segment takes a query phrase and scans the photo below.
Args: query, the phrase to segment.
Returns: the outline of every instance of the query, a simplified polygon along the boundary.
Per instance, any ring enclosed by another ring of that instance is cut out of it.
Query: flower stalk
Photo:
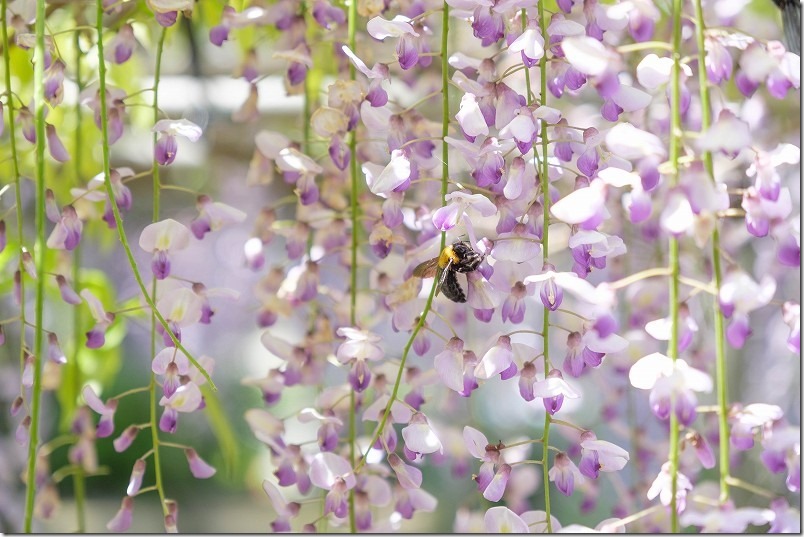
[[[36,209],[35,213],[36,233],[35,248],[37,267],[35,306],[35,332],[33,360],[33,382],[31,400],[31,421],[27,460],[25,516],[24,529],[25,533],[31,533],[36,483],[34,478],[37,458],[36,453],[39,441],[39,425],[42,384],[42,357],[44,345],[44,334],[43,319],[45,290],[44,286],[45,276],[46,238],[45,221],[46,216],[45,199],[45,129],[44,70],[45,48],[45,0],[37,0],[35,29],[36,41],[34,52],[34,95],[36,144],[35,148],[36,162],[35,182],[36,186]],[[21,206],[18,205],[16,213],[20,214]],[[22,330],[24,334],[24,323]]]
[[[720,502],[725,503],[729,498],[729,443],[726,352],[725,339],[724,317],[717,301],[721,289],[722,275],[718,221],[716,219],[711,239],[712,250],[714,290],[716,294],[713,306],[715,345],[715,357],[718,410],[719,450]],[[712,121],[709,88],[705,68],[705,24],[701,0],[695,0],[696,24],[696,39],[698,51],[698,65],[699,93],[701,104],[701,132],[705,132],[710,128]],[[705,169],[711,180],[715,182],[712,151],[704,151],[702,157]]]
[[[83,320],[81,308],[75,307],[73,311],[73,355],[69,366],[73,368],[73,385],[74,393],[80,393],[83,381],[79,359],[81,352],[81,342]],[[73,488],[76,506],[77,533],[86,533],[85,498],[85,474],[83,466],[78,463],[73,479]],[[82,107],[80,99],[76,101],[74,110],[76,123],[74,131],[74,153],[73,158],[75,178],[78,185],[81,181],[83,157],[82,116]],[[75,81],[79,95],[83,88],[83,82],[81,78],[81,63],[83,55],[80,45],[80,33],[76,32],[73,36],[73,44],[75,51]],[[72,262],[72,279],[74,287],[81,288],[81,246],[80,241],[73,251]]]
[[[673,17],[672,34],[673,48],[672,57],[670,114],[671,116],[669,157],[672,171],[672,185],[677,185],[679,181],[680,136],[681,128],[680,97],[680,81],[682,0],[673,0],[672,13]],[[669,243],[669,259],[671,274],[669,293],[671,326],[671,330],[667,353],[674,362],[678,358],[679,338],[679,283],[680,267],[678,238],[671,237]],[[670,520],[672,533],[679,532],[679,522],[677,501],[679,462],[679,421],[675,411],[676,398],[674,393],[671,394],[669,453],[671,481]]]
[[[550,201],[549,190],[547,121],[542,118],[541,123],[540,149],[541,155],[539,162],[541,168],[539,175],[543,201],[543,214],[542,237],[543,258],[546,262],[549,258],[549,227]],[[549,468],[548,461],[551,415],[545,411],[542,440],[542,463],[546,520],[546,532],[552,533]],[[551,370],[549,346],[550,309],[544,306],[542,331],[543,345],[544,370],[545,376]],[[539,62],[540,76],[540,105],[545,106],[547,99],[547,52],[550,48],[546,46],[544,54]],[[547,22],[543,2],[539,2],[538,6],[540,29],[547,43]],[[528,95],[527,100],[531,100],[531,94],[528,74],[526,78]],[[528,68],[525,73],[529,73]]]
[[[18,268],[21,275],[25,273],[22,263],[21,250],[24,244],[23,215],[22,208],[21,179],[16,141],[16,129],[15,110],[13,104],[13,93],[11,87],[11,76],[10,53],[3,54],[6,101],[9,119],[8,123],[10,147],[11,151],[12,179],[14,183],[18,246],[20,253]],[[25,301],[24,278],[20,277],[20,348],[19,358],[21,371],[24,366],[25,344],[24,346],[26,321],[25,312]],[[2,11],[2,36],[3,50],[9,51],[7,0],[2,0],[0,7]]]
[[[155,488],[159,497],[164,517],[169,514],[163,485],[157,412],[158,394],[158,387],[155,373],[151,370],[148,388],[149,392],[149,416],[154,466]],[[161,63],[167,29],[162,27],[157,45],[154,72],[153,94],[152,103],[154,125],[159,121],[159,84],[161,72]],[[152,163],[152,222],[157,222],[160,217],[161,195],[160,166],[155,157]],[[154,308],[151,316],[150,339],[151,357],[156,356],[157,337],[156,326],[157,321]],[[154,275],[151,282],[151,301],[156,303],[156,289],[157,281]],[[153,136],[153,147],[157,144],[159,134],[155,132]]]
[[[357,260],[359,232],[359,206],[358,201],[359,191],[357,161],[357,124],[349,133],[349,140],[350,160],[349,164],[350,184],[350,216],[351,220],[350,271],[350,325],[355,328],[357,315],[356,309],[357,297],[357,275],[358,267]],[[356,456],[356,398],[353,389],[350,393],[349,417],[349,451],[350,461],[354,468]],[[349,4],[348,17],[348,43],[351,50],[356,53],[356,34],[358,17],[356,0],[352,0]],[[349,490],[348,507],[350,533],[357,533],[355,506],[354,488]],[[349,62],[349,79],[354,83],[356,79],[356,69],[354,63]]]

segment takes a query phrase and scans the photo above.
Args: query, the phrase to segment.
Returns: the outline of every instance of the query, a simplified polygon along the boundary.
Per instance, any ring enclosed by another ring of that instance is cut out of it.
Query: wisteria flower
[[[334,451],[338,443],[338,434],[343,427],[343,421],[334,414],[333,410],[326,410],[324,414],[319,413],[318,411],[312,408],[306,408],[299,411],[298,418],[301,423],[304,423],[316,421],[320,423],[317,435],[319,447],[323,451]]]
[[[204,479],[212,477],[216,472],[215,468],[211,466],[199,456],[193,448],[184,449],[190,470],[193,476],[199,479]]]
[[[735,448],[739,450],[750,450],[754,445],[754,439],[756,430],[760,428],[767,429],[776,421],[781,419],[784,415],[782,409],[776,405],[772,405],[760,403],[756,403],[743,406],[739,405],[735,406],[730,413],[729,420],[731,424],[730,433],[730,444]]]
[[[453,337],[448,342],[444,350],[434,357],[434,367],[443,384],[466,398],[478,387],[474,371],[477,361],[477,357],[473,352],[464,350],[464,343],[461,339]]]
[[[484,355],[476,367],[474,372],[475,378],[485,379],[489,379],[499,374],[503,380],[513,377],[516,374],[517,368],[513,360],[514,356],[511,344],[510,337],[503,335],[498,338],[496,344],[491,347]]]
[[[410,459],[415,460],[422,455],[432,453],[437,451],[443,454],[443,448],[441,442],[426,416],[420,412],[415,412],[408,425],[401,431],[405,444],[404,448],[406,454],[410,454]]]
[[[63,249],[69,251],[73,251],[80,241],[83,225],[72,205],[66,205],[62,210],[60,217],[53,231],[47,241],[47,247],[55,249]]]
[[[497,506],[487,510],[484,516],[484,528],[487,533],[530,533],[528,525],[522,518],[506,507],[502,506]]]
[[[719,299],[721,310],[726,317],[732,319],[726,331],[727,340],[735,348],[741,348],[751,332],[748,313],[769,303],[776,291],[776,282],[771,276],[765,275],[758,284],[749,275],[741,271],[729,273],[724,279],[719,293]]]
[[[313,485],[328,491],[325,501],[325,513],[332,513],[338,518],[345,518],[348,510],[348,491],[355,487],[356,480],[350,464],[344,458],[325,451],[314,456],[310,465],[310,478]]]
[[[138,43],[133,31],[133,27],[129,24],[123,24],[118,30],[114,37],[109,43],[104,52],[104,56],[106,60],[119,64],[123,64],[131,58],[134,50]]]
[[[681,353],[685,351],[692,342],[693,336],[698,330],[698,326],[694,319],[690,314],[688,304],[682,303],[679,308],[679,323],[678,352]],[[668,317],[651,321],[645,325],[645,331],[654,338],[660,341],[669,341],[671,337],[672,323],[672,319]]]
[[[133,509],[134,505],[133,498],[124,495],[120,508],[112,519],[107,524],[107,530],[115,532],[124,532],[129,529],[133,520]]]
[[[86,347],[92,349],[102,347],[105,343],[105,334],[110,325],[115,321],[115,314],[106,311],[103,305],[97,297],[88,289],[83,289],[79,294],[86,302],[89,307],[92,316],[96,323],[94,327],[86,334]]]
[[[142,459],[137,459],[134,463],[126,492],[129,497],[136,496],[141,487],[146,468],[146,462]]]
[[[788,301],[782,305],[783,318],[784,322],[790,329],[790,333],[787,341],[787,345],[791,352],[800,353],[800,342],[801,338],[800,331],[800,323],[801,309],[800,305],[794,302]]]
[[[785,498],[776,498],[770,502],[770,511],[769,515],[770,521],[770,526],[769,533],[800,533],[801,529],[801,518],[799,510],[790,506]]]
[[[106,85],[106,97],[108,128],[109,133],[108,142],[110,145],[119,140],[123,133],[124,128],[125,108],[125,100],[127,93],[122,89]],[[93,85],[88,87],[78,96],[81,103],[89,107],[94,113],[94,121],[98,129],[101,129],[101,115],[100,94],[98,86]]]
[[[679,519],[680,525],[692,525],[700,527],[702,533],[744,533],[749,524],[761,526],[767,523],[773,518],[770,510],[749,507],[735,508],[733,504],[731,502],[719,507],[712,506],[692,507],[686,509]]]
[[[191,382],[182,385],[170,396],[163,396],[158,403],[165,408],[159,423],[160,430],[170,433],[175,433],[177,426],[179,412],[186,413],[194,412],[202,405],[203,401],[202,395],[200,390],[196,384]]]
[[[153,132],[160,134],[154,147],[154,158],[161,165],[169,165],[174,161],[178,150],[177,135],[188,139],[192,142],[198,141],[202,134],[202,128],[187,119],[173,120],[164,119],[157,122],[152,129]]]
[[[247,213],[221,202],[214,202],[209,196],[203,195],[198,197],[197,204],[199,215],[191,222],[190,227],[194,236],[200,240],[204,237],[206,233],[219,230],[225,225],[244,222]]]
[[[162,376],[163,394],[168,397],[172,396],[181,384],[181,376],[187,376],[190,368],[190,362],[183,352],[174,347],[167,347],[159,352],[154,358],[152,362],[152,371],[156,374]]]
[[[485,217],[492,216],[497,213],[497,208],[488,198],[480,194],[468,194],[464,192],[456,191],[446,195],[447,205],[435,211],[432,218],[432,222],[439,231],[447,231],[455,227],[462,218],[471,237],[474,235],[470,217],[477,215]]]
[[[83,388],[82,393],[84,400],[92,410],[100,414],[101,418],[97,426],[96,436],[101,438],[110,436],[114,430],[114,415],[117,408],[118,399],[110,399],[104,404],[91,386],[87,385]]]
[[[336,355],[338,361],[343,364],[352,364],[349,376],[350,381],[355,391],[362,391],[368,386],[371,379],[371,373],[366,362],[379,360],[384,356],[384,352],[378,343],[383,339],[373,333],[349,327],[342,327],[337,330],[337,334],[348,339],[337,348]]]
[[[264,480],[262,484],[264,490],[269,499],[276,514],[276,519],[271,523],[271,527],[274,532],[286,532],[291,531],[290,520],[298,515],[300,505],[296,502],[288,502],[277,487],[268,480]]]
[[[177,340],[181,342],[181,329],[197,323],[202,319],[204,309],[204,299],[188,288],[182,287],[177,287],[160,292],[156,304],[157,309],[162,315],[171,331]],[[160,323],[157,329],[163,336],[164,343],[168,346],[174,346],[173,338],[165,330]]]
[[[573,494],[575,483],[582,484],[585,480],[579,469],[566,453],[560,452],[555,455],[553,464],[548,474],[550,479],[561,493],[569,497]]]
[[[504,495],[511,473],[512,467],[503,461],[502,450],[505,446],[501,443],[494,445],[490,444],[483,433],[469,426],[465,426],[463,432],[464,443],[472,456],[483,462],[475,479],[478,489],[488,501],[499,501]]]
[[[670,462],[665,462],[656,478],[653,482],[647,493],[647,499],[652,500],[658,496],[662,505],[667,506],[671,505],[672,495],[672,477],[670,471]],[[687,493],[693,489],[692,484],[687,476],[677,471],[676,506],[679,513],[685,511]]]
[[[170,273],[171,263],[167,254],[185,249],[190,243],[190,231],[182,224],[169,218],[158,222],[150,224],[144,228],[140,236],[139,244],[142,249],[153,254],[151,267],[155,277],[160,280],[165,279]]]
[[[544,380],[536,381],[533,386],[533,392],[534,396],[543,398],[543,403],[547,412],[552,415],[559,411],[563,404],[564,398],[576,399],[582,395],[563,379],[563,376],[559,370],[553,369],[547,375]]]
[[[394,453],[390,453],[387,458],[388,464],[394,472],[400,487],[406,490],[415,490],[421,487],[423,477],[421,470],[413,466],[404,463],[400,457]]]
[[[776,473],[787,470],[786,487],[792,492],[800,492],[800,464],[800,428],[792,426],[782,426],[778,425],[765,434],[762,442],[763,450],[760,458],[764,464],[771,472]]]
[[[384,167],[370,163],[363,164],[362,168],[366,177],[366,181],[371,192],[378,195],[388,195],[389,193],[398,189],[410,181],[411,175],[411,163],[407,155],[403,150],[396,149],[391,152],[391,161]]]
[[[695,420],[697,400],[694,392],[710,392],[713,386],[711,377],[706,373],[690,366],[682,359],[674,360],[658,352],[640,358],[631,368],[629,372],[629,378],[632,385],[637,388],[651,390],[649,399],[652,410],[657,417],[663,420],[669,419],[670,412],[674,412],[682,425],[688,426]],[[675,400],[675,409],[671,405],[671,400]]]
[[[371,421],[380,422],[389,404],[390,399],[390,395],[384,395],[379,398],[365,410],[362,417],[362,421]],[[390,406],[389,423],[409,423],[412,417],[413,413],[410,406],[396,399]],[[382,448],[386,445],[388,450],[395,450],[397,443],[397,435],[394,427],[386,426],[383,431],[382,435],[377,441],[373,447],[378,448]]]
[[[628,452],[620,447],[607,441],[597,439],[594,433],[590,431],[582,432],[580,445],[582,449],[582,456],[579,466],[580,472],[591,479],[597,479],[600,471],[607,472],[613,472],[621,470],[630,459]]]

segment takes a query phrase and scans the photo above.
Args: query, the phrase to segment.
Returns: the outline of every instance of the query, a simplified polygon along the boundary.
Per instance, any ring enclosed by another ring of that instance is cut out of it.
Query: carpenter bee
[[[467,273],[477,270],[484,257],[473,249],[469,242],[457,241],[450,245],[446,246],[442,251],[439,256],[419,264],[413,271],[413,275],[422,278],[435,277],[438,282],[435,293],[436,297],[441,290],[447,298],[457,303],[466,303],[466,296],[458,281],[456,273]]]

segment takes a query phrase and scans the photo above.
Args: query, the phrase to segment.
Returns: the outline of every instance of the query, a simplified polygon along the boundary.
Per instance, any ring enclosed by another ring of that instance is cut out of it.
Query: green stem
[[[159,396],[155,373],[151,372],[149,384],[150,427],[152,443],[152,449],[154,464],[155,486],[162,508],[164,517],[169,514],[165,496],[161,465],[159,432],[157,416],[157,404]],[[161,73],[161,63],[167,28],[162,28],[157,45],[154,73],[154,80],[152,104],[154,125],[159,119],[159,84]],[[160,217],[161,196],[160,169],[159,164],[154,157],[152,165],[152,222],[158,222]],[[155,356],[157,343],[156,322],[156,317],[152,311],[151,319],[150,342],[151,356]],[[156,278],[152,276],[151,287],[151,301],[156,302]],[[154,133],[152,143],[156,145],[158,138],[158,134]]]
[[[16,142],[16,131],[15,112],[12,99],[10,53],[6,52],[3,56],[5,84],[7,96],[8,122],[13,179],[15,186],[15,199],[18,245],[20,252],[18,268],[20,273],[20,313],[19,317],[20,323],[20,350],[19,354],[20,370],[24,369],[25,345],[25,328],[26,324],[25,311],[24,271],[21,255],[24,239],[21,185],[21,180]],[[9,51],[8,26],[6,18],[8,14],[7,7],[7,0],[2,0],[0,7],[2,11],[2,42],[4,51]]]
[[[548,170],[548,154],[547,121],[541,120],[541,157],[539,161],[541,168],[539,175],[543,201],[543,221],[542,238],[543,258],[546,262],[549,258],[549,218],[550,204]],[[543,440],[542,463],[546,520],[546,529],[548,533],[552,533],[549,469],[548,460],[551,417],[549,413],[545,413],[542,442]],[[546,376],[551,369],[549,349],[549,308],[543,307],[543,324],[542,329],[544,356],[544,372]],[[542,106],[546,105],[547,99],[547,48],[539,62],[540,74],[540,97]],[[547,22],[543,2],[539,2],[538,6],[540,29],[543,36],[547,36]],[[528,99],[530,99],[530,88],[528,83]],[[529,77],[525,80],[529,82]]]
[[[29,534],[32,530],[32,523],[35,491],[36,487],[35,480],[36,454],[39,441],[39,426],[42,379],[41,369],[44,340],[43,315],[44,309],[44,292],[46,247],[45,220],[45,133],[44,68],[45,46],[45,0],[36,0],[36,21],[35,25],[36,41],[34,53],[34,93],[36,146],[35,150],[36,158],[36,245],[35,249],[37,266],[37,273],[35,307],[35,330],[32,397],[31,406],[31,420],[26,481],[26,494],[24,531]],[[17,210],[19,215],[22,208],[18,205]]]
[[[119,239],[122,245],[134,277],[142,295],[149,307],[172,341],[175,347],[182,351],[205,378],[212,390],[216,392],[217,388],[206,369],[193,357],[177,338],[162,315],[157,309],[153,299],[147,290],[131,250],[123,225],[123,221],[116,203],[110,177],[110,153],[108,143],[108,120],[106,104],[106,70],[105,61],[102,57],[103,51],[103,45],[99,35],[102,30],[101,21],[103,10],[100,0],[98,0],[98,20],[97,27],[99,34],[98,44],[99,64],[99,89],[100,97],[103,165],[105,179],[104,183],[107,195],[109,198]]]
[[[73,369],[73,385],[74,393],[80,393],[83,380],[79,359],[81,348],[80,344],[82,333],[82,308],[73,308],[73,356],[70,364]],[[86,533],[85,498],[85,475],[83,466],[78,464],[73,479],[73,488],[76,506],[77,533]],[[76,124],[74,132],[74,150],[73,159],[76,184],[81,184],[81,171],[83,158],[82,111],[80,100],[76,100],[74,109]],[[80,45],[80,33],[76,32],[73,36],[73,44],[75,51],[75,80],[78,93],[82,92],[83,86],[80,69],[83,54]],[[81,244],[79,243],[73,251],[72,264],[72,278],[74,287],[80,289],[81,285],[80,277],[81,259]]]
[[[350,326],[356,327],[357,277],[358,267],[357,263],[359,224],[359,211],[358,200],[359,190],[357,160],[357,126],[349,132],[350,164],[349,162],[350,176],[351,233],[350,295]],[[356,456],[356,400],[354,391],[350,391],[349,422],[349,438],[350,462],[354,467]],[[356,45],[356,32],[358,19],[357,0],[352,0],[349,5],[348,18],[348,44],[353,53],[357,54]],[[349,492],[349,525],[351,533],[357,533],[355,506],[354,487]],[[354,82],[356,78],[356,69],[353,62],[349,62],[349,79]]]
[[[715,338],[716,377],[718,406],[719,448],[720,503],[725,503],[729,498],[729,440],[726,353],[724,319],[716,299],[713,306]],[[696,37],[698,52],[698,66],[699,91],[702,112],[701,123],[701,131],[706,132],[711,124],[711,115],[710,96],[705,68],[705,45],[704,40],[705,24],[701,0],[695,0],[696,20]],[[712,236],[713,275],[715,291],[719,297],[722,280],[722,274],[718,222],[716,221]],[[715,181],[712,152],[706,150],[703,154],[703,160],[706,171],[713,182]]]
[[[678,185],[680,146],[679,134],[681,130],[680,101],[680,61],[682,0],[673,0],[673,43],[672,52],[673,62],[671,78],[671,92],[670,113],[671,117],[670,136],[670,153],[669,157],[672,167],[672,186]],[[671,276],[669,293],[671,325],[671,332],[668,347],[668,354],[674,362],[678,358],[679,306],[679,281],[680,269],[678,240],[671,236],[669,247],[669,257]],[[670,511],[671,532],[677,533],[679,529],[677,502],[679,459],[679,424],[675,409],[676,399],[675,394],[671,393],[669,454],[671,478],[671,490]]]

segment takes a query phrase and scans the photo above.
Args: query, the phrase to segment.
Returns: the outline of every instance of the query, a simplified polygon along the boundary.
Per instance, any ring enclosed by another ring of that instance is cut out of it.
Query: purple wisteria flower
[[[87,385],[83,389],[82,393],[84,400],[92,410],[100,414],[101,418],[97,426],[96,436],[100,438],[110,436],[114,430],[114,415],[117,408],[117,399],[110,399],[105,403],[99,398],[91,386]]]
[[[286,532],[291,531],[290,520],[298,515],[300,505],[296,502],[287,502],[279,489],[274,484],[267,480],[263,480],[263,489],[268,497],[276,514],[276,519],[271,523],[271,527],[274,532]]]
[[[331,513],[338,518],[346,518],[348,510],[348,491],[355,487],[356,480],[350,464],[344,458],[332,453],[324,452],[314,456],[310,464],[310,480],[314,486],[328,491],[325,501],[325,513]]]
[[[726,332],[727,339],[732,347],[741,348],[752,331],[750,325],[748,313],[769,303],[772,299],[776,290],[776,282],[770,275],[765,275],[759,283],[755,282],[748,274],[738,271],[726,275],[721,286],[719,297],[720,308],[724,315],[731,320]]]
[[[168,218],[159,222],[153,223],[145,227],[140,235],[139,244],[144,251],[154,254],[151,265],[154,276],[159,280],[165,279],[170,273],[171,264],[168,254],[184,249],[190,244],[190,230],[184,225],[172,219]]]
[[[501,442],[495,445],[489,443],[485,435],[472,427],[465,426],[463,432],[464,443],[470,454],[482,462],[480,469],[474,478],[477,483],[477,488],[487,500],[496,502],[500,500],[504,494],[511,474],[512,467],[503,460],[502,451],[506,447]]]
[[[187,119],[173,120],[164,119],[157,122],[152,128],[152,132],[160,133],[154,148],[154,158],[161,165],[169,165],[174,161],[178,150],[177,135],[188,139],[192,142],[198,141],[202,134],[202,128]]]
[[[530,533],[530,529],[527,523],[518,515],[506,507],[502,506],[497,506],[487,510],[484,516],[484,528],[487,533]]]
[[[650,501],[658,496],[662,505],[669,506],[673,495],[672,488],[672,478],[670,470],[670,462],[665,462],[656,478],[651,485],[647,493],[647,497]],[[687,494],[693,487],[688,477],[678,471],[677,475],[676,502],[677,511],[681,513],[685,511]]]
[[[115,515],[107,524],[107,530],[114,532],[124,532],[129,529],[133,520],[133,509],[134,505],[133,498],[126,496],[122,499],[121,507]]]
[[[337,348],[336,357],[341,364],[351,364],[351,369],[349,375],[349,380],[354,390],[360,392],[367,388],[371,380],[371,373],[366,361],[378,361],[384,356],[384,352],[378,344],[383,338],[373,333],[349,327],[342,327],[337,330],[338,335],[348,339]]]
[[[665,355],[658,353],[653,353],[639,359],[629,370],[629,378],[632,386],[639,389],[651,390],[649,398],[652,411],[660,419],[664,420],[669,419],[670,413],[674,411],[681,425],[688,426],[694,421],[696,414],[697,398],[694,392],[710,392],[713,387],[712,379],[707,373],[691,367],[682,359],[673,360]],[[675,408],[670,402],[675,400]]]
[[[159,426],[160,430],[170,433],[175,433],[177,428],[179,412],[186,413],[193,412],[201,406],[203,402],[201,391],[196,384],[191,381],[178,387],[174,393],[170,396],[163,396],[158,403],[165,408],[159,422]]]
[[[586,481],[579,469],[566,453],[560,452],[555,455],[553,465],[549,471],[549,477],[559,491],[566,496],[571,496],[574,491],[575,483],[582,484]]]
[[[86,347],[92,349],[102,347],[105,343],[105,334],[110,325],[115,321],[115,314],[106,311],[103,305],[97,297],[88,289],[83,289],[79,294],[86,302],[89,307],[92,316],[96,324],[90,331],[86,333]]]

